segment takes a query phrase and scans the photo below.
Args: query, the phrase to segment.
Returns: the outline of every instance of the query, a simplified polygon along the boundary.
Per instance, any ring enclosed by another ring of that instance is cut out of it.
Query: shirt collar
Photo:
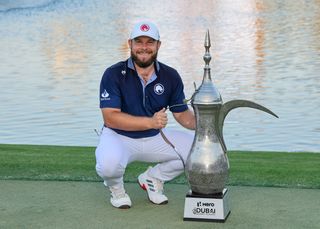
[[[133,70],[135,70],[135,69],[132,58],[130,57],[128,60],[128,67]],[[159,71],[160,70],[160,66],[158,61],[156,59],[155,62],[156,70]]]

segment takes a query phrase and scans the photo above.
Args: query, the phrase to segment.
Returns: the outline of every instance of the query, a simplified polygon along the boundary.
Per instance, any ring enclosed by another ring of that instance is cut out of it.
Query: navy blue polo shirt
[[[182,104],[185,97],[183,90],[184,88],[181,77],[176,70],[160,62],[156,61],[155,66],[155,72],[145,86],[141,78],[139,77],[135,69],[131,57],[128,60],[120,62],[106,69],[103,75],[100,85],[100,108],[116,108],[121,109],[122,112],[135,116],[143,116],[152,117],[157,112],[166,107],[178,104]],[[159,133],[159,130],[155,129],[151,129],[142,131],[126,131],[118,129],[112,129],[120,134],[133,138],[141,138],[153,136]],[[187,105],[171,107],[170,112],[182,112],[188,109]]]

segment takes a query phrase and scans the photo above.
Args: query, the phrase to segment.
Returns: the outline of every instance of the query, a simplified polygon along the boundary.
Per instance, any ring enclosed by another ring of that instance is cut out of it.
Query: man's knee
[[[98,164],[97,162],[96,167],[96,171],[98,175],[104,179],[108,178],[112,178],[119,177],[123,176],[124,172],[125,169],[121,166],[119,165],[121,164],[115,165],[106,165]]]

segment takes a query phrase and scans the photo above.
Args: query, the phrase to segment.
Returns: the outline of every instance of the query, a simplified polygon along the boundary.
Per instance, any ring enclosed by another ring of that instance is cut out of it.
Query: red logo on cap
[[[149,25],[145,24],[143,24],[140,26],[140,30],[144,32],[146,32],[150,29]]]

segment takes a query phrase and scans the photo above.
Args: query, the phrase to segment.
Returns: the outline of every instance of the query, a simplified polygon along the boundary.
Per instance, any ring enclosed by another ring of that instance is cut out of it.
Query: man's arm
[[[190,109],[186,110],[187,111],[177,113],[173,113],[173,115],[177,122],[183,126],[184,127],[188,129],[194,130],[196,127],[195,115],[194,114]]]
[[[160,129],[165,127],[167,123],[168,119],[167,120],[167,115],[164,108],[158,112],[155,113],[153,117],[150,117],[134,116],[120,111],[122,110],[115,108],[102,108],[101,110],[103,115],[104,123],[107,127],[123,130],[130,131],[139,131],[151,129]]]

